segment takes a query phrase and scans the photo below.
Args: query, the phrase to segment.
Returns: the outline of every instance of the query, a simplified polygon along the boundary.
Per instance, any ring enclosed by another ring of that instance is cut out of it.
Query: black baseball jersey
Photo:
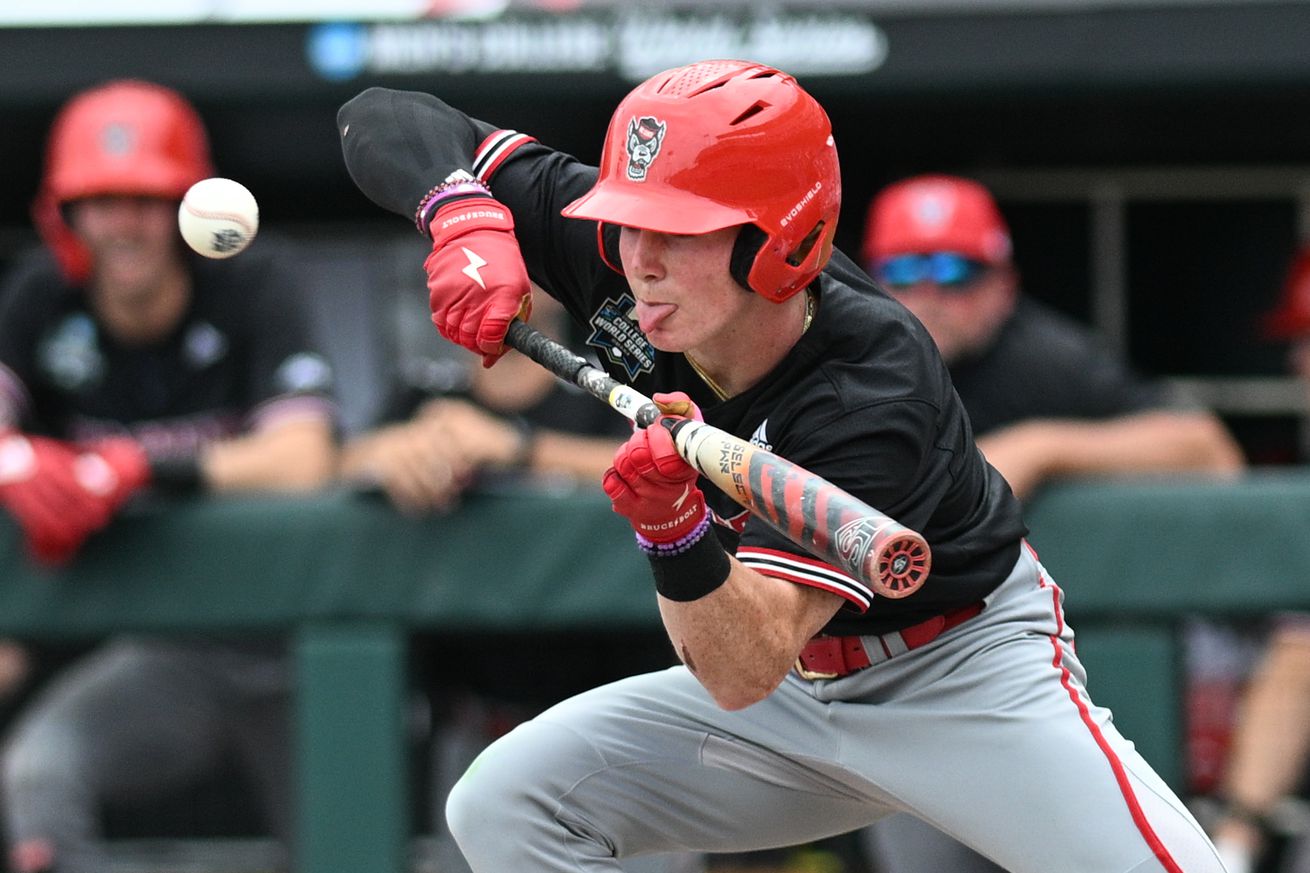
[[[1014,566],[1025,530],[1019,505],[1001,476],[986,463],[975,446],[967,417],[934,345],[921,325],[840,252],[813,285],[819,307],[811,327],[777,368],[747,392],[720,402],[680,354],[659,352],[644,338],[631,314],[635,302],[625,280],[601,258],[597,223],[561,217],[560,210],[591,187],[598,171],[524,136],[471,119],[429,95],[372,89],[349,102],[338,115],[347,166],[361,190],[380,205],[409,218],[429,188],[460,168],[491,184],[495,197],[511,210],[529,275],[587,328],[589,346],[611,374],[644,392],[683,390],[695,400],[709,423],[771,449],[925,535],[933,551],[930,579],[914,594],[898,601],[876,597],[865,584],[787,540],[702,479],[708,502],[729,533],[726,539],[740,561],[758,572],[835,592],[849,602],[825,629],[830,633],[883,633],[976,601],[996,587]],[[609,263],[618,263],[612,246],[606,245]]]
[[[309,319],[288,275],[258,255],[220,263],[193,257],[193,286],[189,307],[176,329],[160,343],[125,347],[104,330],[87,304],[84,290],[67,284],[50,257],[43,252],[17,265],[0,297],[0,418],[32,432],[78,441],[125,433],[137,438],[153,457],[189,456],[208,442],[242,433],[283,414],[333,414],[330,368],[312,340]]]
[[[1103,419],[1169,406],[1173,402],[1161,384],[1145,380],[1087,328],[1036,300],[1021,297],[1016,309],[985,352],[951,366],[953,380],[978,436],[1019,421],[1036,418]]]

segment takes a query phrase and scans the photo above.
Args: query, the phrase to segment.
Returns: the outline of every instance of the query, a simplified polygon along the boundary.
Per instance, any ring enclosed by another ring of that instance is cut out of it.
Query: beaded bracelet
[[[462,172],[458,177],[450,178],[431,189],[421,200],[416,211],[415,218],[416,228],[425,236],[430,237],[429,224],[438,205],[445,201],[464,196],[490,196],[490,186]]]
[[[731,571],[731,561],[715,535],[709,535],[711,528],[707,515],[692,531],[678,540],[667,544],[655,543],[638,534],[638,545],[649,558],[657,592],[667,599],[680,602],[694,601],[719,588],[727,579]]]
[[[693,529],[678,539],[668,542],[657,542],[652,540],[640,533],[635,534],[638,546],[644,553],[651,557],[672,557],[686,552],[710,530],[710,518],[707,512]]]

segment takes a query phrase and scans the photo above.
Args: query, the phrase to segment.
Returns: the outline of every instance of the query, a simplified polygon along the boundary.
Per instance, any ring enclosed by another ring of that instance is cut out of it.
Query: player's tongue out
[[[635,308],[635,312],[641,332],[648,334],[657,327],[677,309],[676,304],[662,303],[651,304],[638,302]]]

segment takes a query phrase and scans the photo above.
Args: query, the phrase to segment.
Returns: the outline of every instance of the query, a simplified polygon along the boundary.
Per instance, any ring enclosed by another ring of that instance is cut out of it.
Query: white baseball
[[[199,254],[212,258],[228,258],[241,252],[251,243],[258,229],[258,206],[253,194],[243,185],[230,179],[214,177],[197,182],[186,193],[179,207],[178,220],[181,235],[188,245]]]

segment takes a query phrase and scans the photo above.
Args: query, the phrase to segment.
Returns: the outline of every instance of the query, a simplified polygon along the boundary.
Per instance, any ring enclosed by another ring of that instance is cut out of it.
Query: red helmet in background
[[[177,92],[153,83],[126,80],[113,82],[80,93],[65,104],[54,121],[47,144],[44,177],[33,208],[37,228],[71,282],[85,282],[90,270],[89,254],[65,222],[61,208],[71,201],[98,195],[133,195],[180,200],[192,183],[214,175],[205,128],[194,108]]]
[[[906,179],[884,188],[871,202],[866,222],[862,256],[866,266],[883,259],[900,255],[950,251],[989,264],[1005,263],[1011,256],[1011,242],[1009,230],[990,192],[978,182],[961,177],[933,174]]]
[[[591,190],[563,210],[564,216],[667,233],[698,234],[739,225],[753,225],[760,233],[742,233],[733,258],[733,274],[738,282],[769,299],[781,302],[804,288],[822,270],[830,255],[840,207],[840,171],[829,119],[817,102],[790,76],[766,65],[736,60],[703,61],[660,73],[634,89],[615,110],[606,136],[598,180]]]
[[[1293,339],[1310,335],[1310,246],[1306,246],[1297,253],[1291,264],[1283,286],[1279,302],[1275,309],[1266,315],[1264,321],[1265,333],[1272,339]]]

